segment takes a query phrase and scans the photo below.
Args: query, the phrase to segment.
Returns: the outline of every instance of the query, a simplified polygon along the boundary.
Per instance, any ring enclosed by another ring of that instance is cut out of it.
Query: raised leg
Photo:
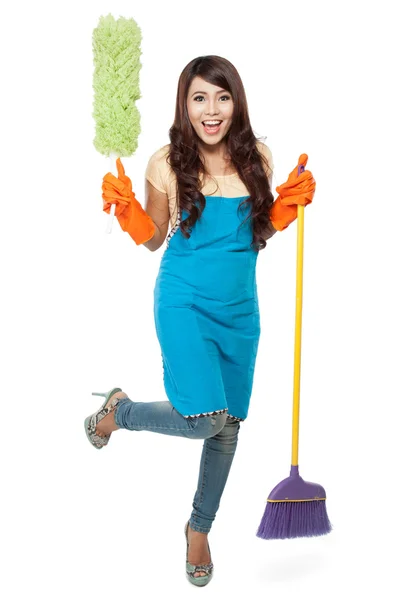
[[[227,413],[190,418],[186,418],[177,411],[169,401],[139,402],[133,402],[123,392],[119,392],[110,399],[110,404],[116,395],[122,398],[113,411],[103,418],[98,425],[99,434],[106,435],[120,428],[136,431],[147,431],[195,439],[205,439],[216,435],[224,427],[227,417]]]

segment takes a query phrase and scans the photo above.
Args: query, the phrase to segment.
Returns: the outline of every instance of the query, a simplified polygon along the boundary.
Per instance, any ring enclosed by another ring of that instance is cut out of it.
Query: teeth
[[[207,126],[208,124],[211,125],[216,125],[222,122],[223,121],[204,121],[204,122]]]

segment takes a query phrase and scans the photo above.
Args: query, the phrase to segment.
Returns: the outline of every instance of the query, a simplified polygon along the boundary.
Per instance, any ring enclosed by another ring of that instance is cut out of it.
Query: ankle
[[[202,532],[197,531],[192,529],[190,525],[189,524],[188,531],[188,535],[193,536],[202,536],[207,537],[208,533]]]

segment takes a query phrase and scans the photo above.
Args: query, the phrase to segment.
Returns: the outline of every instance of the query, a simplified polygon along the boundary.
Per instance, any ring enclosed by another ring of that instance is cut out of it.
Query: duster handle
[[[301,351],[302,321],[303,285],[303,259],[304,237],[304,206],[298,204],[297,211],[297,253],[296,276],[296,298],[295,321],[294,365],[293,396],[292,438],[292,455],[291,466],[298,466],[299,432],[300,389]],[[298,175],[304,171],[304,166],[299,164]]]
[[[110,156],[110,172],[118,178],[118,174],[116,166],[116,159],[118,158],[118,154],[111,151]],[[107,226],[105,233],[106,233],[110,234],[112,230],[113,220],[115,213],[116,205],[112,204],[110,208],[110,211]]]

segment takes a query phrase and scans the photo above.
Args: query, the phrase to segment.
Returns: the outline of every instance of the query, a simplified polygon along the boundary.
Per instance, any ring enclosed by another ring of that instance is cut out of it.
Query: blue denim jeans
[[[190,527],[194,530],[199,532],[208,533],[217,513],[236,449],[240,424],[225,413],[207,416],[184,418],[172,405],[169,401],[141,402],[134,402],[125,397],[117,406],[114,413],[115,422],[118,427],[135,431],[150,431],[170,435],[204,440],[201,458],[197,489],[194,496],[190,521]]]

